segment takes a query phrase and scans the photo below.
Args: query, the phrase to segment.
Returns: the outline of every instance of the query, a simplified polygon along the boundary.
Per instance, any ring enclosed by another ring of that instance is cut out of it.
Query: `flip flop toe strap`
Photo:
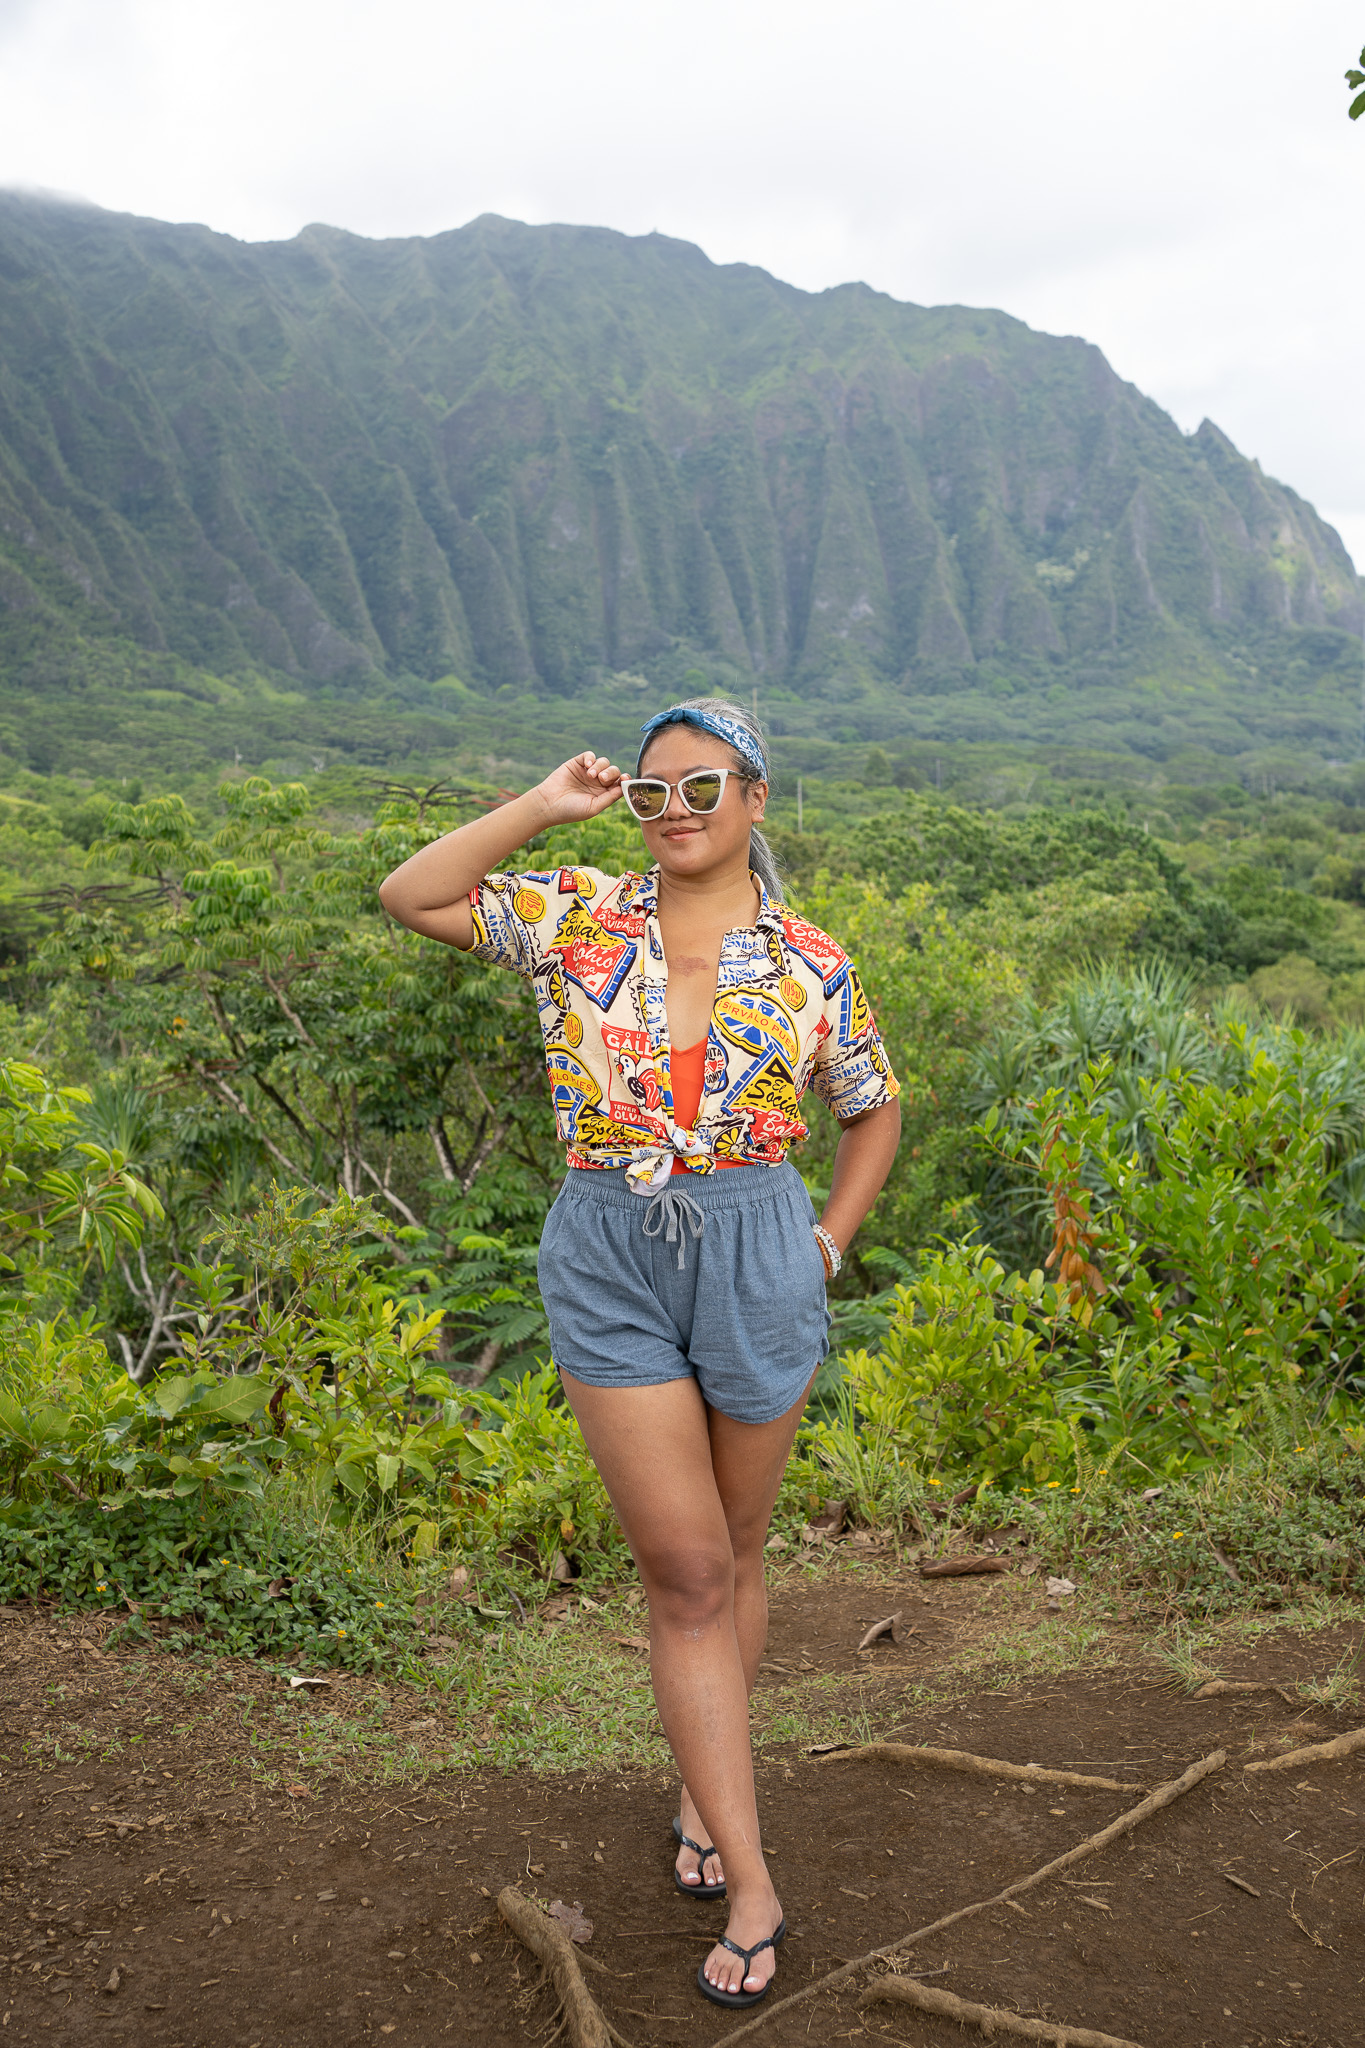
[[[719,1944],[742,1959],[747,1965],[751,1964],[754,1957],[765,1948],[775,1948],[775,1937],[767,1937],[750,1948],[746,1949],[733,1942],[728,1936],[721,1936]],[[749,1972],[746,1966],[746,1977]]]
[[[678,1838],[682,1846],[693,1850],[703,1861],[707,1858],[718,1853],[713,1845],[705,1848],[685,1835],[679,1834]]]

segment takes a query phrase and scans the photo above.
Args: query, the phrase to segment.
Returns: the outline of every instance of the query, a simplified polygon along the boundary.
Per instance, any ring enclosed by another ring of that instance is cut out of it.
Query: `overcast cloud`
[[[1190,429],[1207,413],[1267,469],[1316,502],[1365,565],[1365,418],[1360,361],[1365,295],[1365,123],[1348,124],[1343,71],[1365,40],[1365,5],[1348,0],[1164,0],[1105,7],[1092,0],[841,0],[837,7],[804,0],[498,0],[0,0],[0,184],[46,188],[173,221],[197,220],[246,239],[285,238],[315,220],[375,236],[438,232],[490,210],[527,220],[587,222],[692,239],[717,261],[752,261],[809,290],[856,278],[903,299],[1000,306],[1044,330],[1084,335]]]

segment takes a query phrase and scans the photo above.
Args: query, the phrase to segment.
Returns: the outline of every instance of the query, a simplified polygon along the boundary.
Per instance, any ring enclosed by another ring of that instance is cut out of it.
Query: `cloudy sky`
[[[1083,334],[1190,429],[1205,415],[1332,518],[1365,568],[1365,204],[1365,122],[1348,124],[1343,72],[1365,39],[1363,0],[1155,0],[1104,6],[1093,0],[837,0],[478,0],[0,0],[0,184],[42,188],[255,240],[288,237],[313,220],[376,236],[437,232],[490,210],[526,220],[585,222],[693,239],[718,261],[752,261],[809,290],[856,278],[903,299],[999,306],[1048,331]]]

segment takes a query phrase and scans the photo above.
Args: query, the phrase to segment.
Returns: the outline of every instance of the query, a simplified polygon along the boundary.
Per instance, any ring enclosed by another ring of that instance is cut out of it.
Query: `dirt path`
[[[724,1910],[684,1901],[669,1884],[671,1789],[662,1777],[439,1776],[383,1788],[323,1780],[265,1789],[249,1741],[259,1675],[223,1666],[204,1696],[218,1711],[196,1717],[167,1660],[104,1654],[46,1616],[17,1611],[0,1628],[0,1939],[8,1966],[0,2019],[6,2043],[122,2040],[158,2048],[332,2048],[356,2040],[525,2047],[551,2016],[537,1968],[498,1922],[491,1903],[503,1883],[582,1904],[596,1927],[590,1951],[618,1975],[592,1979],[605,2011],[635,2046],[711,2043],[731,2021],[699,1999],[691,1980]],[[1156,2048],[1349,2048],[1365,2043],[1365,1758],[1246,1778],[1242,1765],[1365,1720],[1291,1706],[1273,1693],[1195,1702],[1141,1668],[1033,1682],[907,1716],[903,1739],[1157,1784],[1220,1743],[1230,1750],[1226,1770],[1066,1881],[948,1932],[914,1960],[959,1995],[1100,2028]],[[986,1783],[942,1772],[855,1760],[828,1767],[797,1750],[767,1752],[759,1776],[770,1849],[790,1928],[779,1977],[788,1989],[957,1905],[989,1895],[1117,1816],[1133,1797]],[[968,2038],[943,2021],[881,2007],[859,2015],[855,1988],[781,2016],[757,2040],[791,2048],[875,2035],[932,2048]],[[798,1593],[775,1618],[771,1663],[822,1663],[820,1628],[830,1627],[828,1663],[848,1670],[852,1624],[877,1606],[867,1588]],[[1285,1680],[1329,1669],[1353,1641],[1338,1631],[1265,1640],[1253,1655],[1223,1659],[1228,1674]],[[104,1756],[53,1758],[73,1725],[109,1735]],[[412,1695],[392,1709],[430,1727],[431,1699]],[[888,1656],[887,1676],[918,1660],[913,1646]],[[301,1721],[326,1712],[320,1701],[297,1701]]]

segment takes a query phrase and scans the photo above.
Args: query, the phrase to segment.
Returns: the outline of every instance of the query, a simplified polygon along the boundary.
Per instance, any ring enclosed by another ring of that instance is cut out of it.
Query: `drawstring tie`
[[[694,1198],[683,1189],[671,1172],[676,1158],[708,1160],[712,1151],[708,1141],[685,1129],[675,1128],[668,1143],[636,1148],[626,1171],[626,1182],[631,1192],[648,1202],[643,1220],[644,1234],[655,1239],[662,1235],[667,1246],[678,1245],[677,1269],[686,1269],[686,1230],[690,1230],[693,1241],[701,1237],[705,1221],[704,1212]]]
[[[666,1227],[665,1243],[670,1247],[676,1243],[678,1247],[677,1264],[679,1270],[685,1269],[686,1255],[685,1228],[689,1228],[694,1241],[701,1237],[705,1221],[704,1212],[694,1198],[680,1188],[671,1179],[666,1181],[649,1197],[643,1220],[644,1235],[654,1238],[664,1235]]]

